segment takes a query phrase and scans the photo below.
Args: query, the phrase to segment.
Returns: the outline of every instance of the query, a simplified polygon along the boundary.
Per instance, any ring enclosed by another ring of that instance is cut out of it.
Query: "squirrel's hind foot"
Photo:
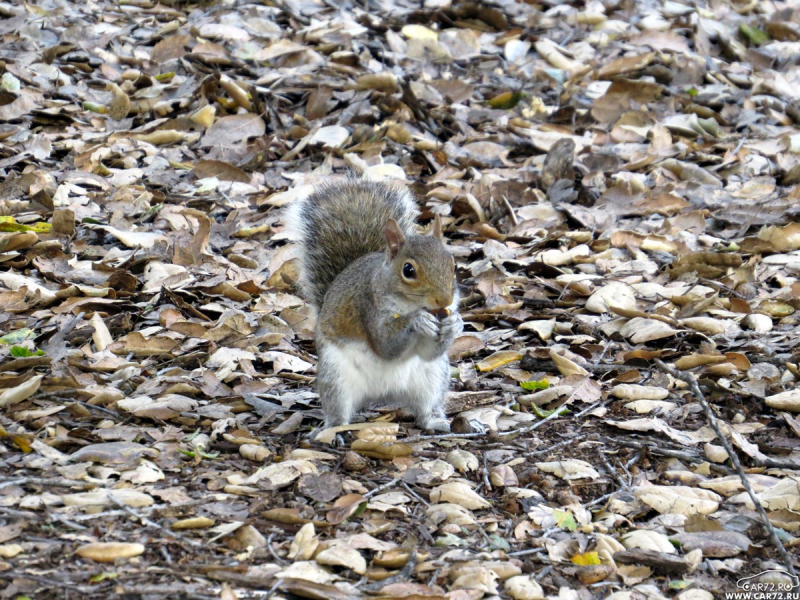
[[[427,430],[431,430],[435,432],[444,433],[448,433],[451,431],[450,422],[445,418],[433,418],[423,423],[417,423],[420,427]]]

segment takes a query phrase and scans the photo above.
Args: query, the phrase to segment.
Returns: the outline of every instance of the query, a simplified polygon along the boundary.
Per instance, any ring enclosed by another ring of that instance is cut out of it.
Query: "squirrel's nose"
[[[438,309],[446,308],[451,304],[453,300],[452,296],[447,297],[441,296],[436,299],[436,304]]]

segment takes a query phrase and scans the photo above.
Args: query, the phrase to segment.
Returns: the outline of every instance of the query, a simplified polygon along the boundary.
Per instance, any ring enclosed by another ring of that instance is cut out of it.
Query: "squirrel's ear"
[[[434,218],[433,227],[430,234],[441,241],[445,240],[444,239],[442,229],[442,224],[440,216],[437,213]]]
[[[406,241],[405,235],[398,224],[394,219],[390,218],[385,227],[385,235],[388,246],[390,259],[392,259],[396,256],[400,249]]]

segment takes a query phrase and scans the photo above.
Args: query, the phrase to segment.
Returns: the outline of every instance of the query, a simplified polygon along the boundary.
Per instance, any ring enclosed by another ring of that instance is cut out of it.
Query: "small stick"
[[[796,580],[797,574],[790,558],[766,512],[752,488],[744,472],[738,456],[729,441],[723,434],[716,417],[695,379],[689,374],[667,365],[659,359],[655,359],[655,364],[664,372],[688,384],[696,399],[703,408],[709,423],[729,457],[748,495],[755,506],[766,528],[775,547],[782,559],[790,575]]]
[[[488,466],[486,457],[485,452],[482,456],[483,470],[482,468],[483,483],[487,492],[490,492],[492,489],[491,483],[489,477]]]
[[[510,435],[527,433],[537,429],[548,422],[562,416],[562,409],[566,409],[568,407],[562,405],[552,410],[554,411],[548,416],[532,425],[516,429],[513,429],[502,433],[501,435],[505,437]]]
[[[406,481],[400,481],[401,484],[406,490],[409,494],[423,504],[426,508],[430,506],[430,503],[426,501],[423,497],[413,490]]]
[[[146,526],[162,531],[165,534],[177,540],[192,546],[201,546],[201,543],[191,539],[187,538],[180,534],[170,529],[151,520],[147,517],[138,513],[129,506],[119,500],[111,494],[109,494],[109,500],[116,505],[122,510],[134,517]]]
[[[278,578],[272,586],[267,592],[266,596],[265,596],[267,599],[272,598],[275,593],[278,589],[283,583],[283,578]]]
[[[12,478],[0,477],[0,489],[16,485],[32,485],[45,486],[68,487],[77,487],[83,489],[91,489],[99,487],[97,484],[83,481],[63,479],[52,479],[36,477],[28,477]]]
[[[508,553],[507,555],[511,557],[524,556],[541,553],[546,551],[546,548],[542,547],[535,548],[529,549]]]
[[[601,449],[599,453],[600,458],[609,474],[617,483],[621,489],[625,490],[630,487],[628,483],[621,476],[610,462],[607,457],[605,452]]]
[[[402,440],[403,443],[412,443],[420,441],[430,440],[453,439],[465,439],[483,437],[487,435],[486,433],[444,433],[446,434],[426,435],[419,435],[410,437]]]
[[[416,550],[411,550],[408,560],[402,569],[395,574],[383,580],[377,581],[363,586],[361,589],[367,591],[377,591],[390,584],[397,582],[409,582],[412,576],[418,561],[418,556]]]
[[[272,542],[275,535],[273,531],[269,536],[267,542],[267,548],[272,557],[275,559],[278,564],[285,565],[289,564],[289,562],[278,556],[273,547]]]
[[[532,457],[551,453],[552,452],[559,448],[570,445],[574,445],[576,442],[576,435],[570,435],[569,438],[543,449],[526,452],[526,456]]]
[[[393,486],[402,480],[402,477],[396,477],[388,482],[379,486],[363,495],[364,498],[366,499],[388,488]]]

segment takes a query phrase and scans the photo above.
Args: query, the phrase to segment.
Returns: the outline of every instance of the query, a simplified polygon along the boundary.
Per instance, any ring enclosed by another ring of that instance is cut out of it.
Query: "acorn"
[[[437,318],[437,319],[442,320],[449,316],[450,312],[448,308],[442,308],[440,309],[430,310],[429,312]]]

